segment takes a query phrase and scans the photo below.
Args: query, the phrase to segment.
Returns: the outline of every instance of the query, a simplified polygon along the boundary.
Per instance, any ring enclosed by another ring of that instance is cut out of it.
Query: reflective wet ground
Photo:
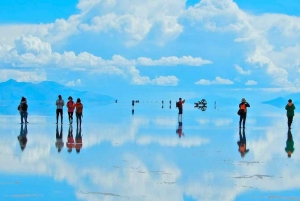
[[[135,105],[133,114],[130,102],[128,105],[122,104],[114,104],[97,108],[85,109],[82,128],[68,125],[66,113],[63,126],[55,124],[55,116],[33,116],[29,114],[29,123],[26,127],[19,124],[19,116],[0,116],[0,147],[0,200],[85,200],[89,201],[98,200],[135,200],[139,201],[150,200],[176,201],[213,200],[300,200],[300,192],[299,127],[300,120],[296,114],[292,128],[289,133],[286,123],[285,110],[258,104],[252,104],[247,117],[246,128],[239,130],[238,125],[237,107],[220,108],[216,109],[209,107],[204,112],[188,104],[184,105],[184,113],[181,123],[178,123],[178,117],[176,108],[169,108],[168,103],[163,106],[158,103],[140,103]]]

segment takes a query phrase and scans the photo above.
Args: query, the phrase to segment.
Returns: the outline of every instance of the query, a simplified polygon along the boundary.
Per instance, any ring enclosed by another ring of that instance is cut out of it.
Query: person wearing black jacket
[[[241,123],[243,123],[243,128],[245,128],[245,125],[247,113],[247,107],[250,107],[250,105],[246,100],[245,98],[242,98],[241,103],[239,105],[239,116],[240,114],[239,126],[241,129]]]

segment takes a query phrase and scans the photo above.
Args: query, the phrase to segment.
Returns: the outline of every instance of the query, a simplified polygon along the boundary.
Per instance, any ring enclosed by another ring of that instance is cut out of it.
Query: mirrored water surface
[[[131,104],[118,103],[96,108],[89,108],[85,110],[81,128],[68,124],[66,111],[64,115],[64,124],[55,125],[55,116],[33,116],[29,114],[28,125],[20,125],[19,115],[11,116],[0,115],[0,146],[0,200],[88,200],[136,200],[140,201],[147,200],[182,201],[207,200],[300,200],[300,194],[299,125],[299,117],[296,113],[291,131],[287,127],[287,122],[284,109],[258,104],[252,104],[248,111],[246,129],[239,129],[238,125],[239,117],[236,113],[238,107],[216,108],[208,107],[206,111],[202,111],[189,104],[185,104],[182,119],[178,119],[177,109],[166,104],[162,107],[161,103],[142,103],[136,104],[133,111]]]

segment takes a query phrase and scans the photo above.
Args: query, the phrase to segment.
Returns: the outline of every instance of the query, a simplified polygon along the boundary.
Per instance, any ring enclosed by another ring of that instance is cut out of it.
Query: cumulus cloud
[[[249,70],[246,71],[241,68],[240,66],[236,65],[235,64],[235,68],[239,74],[246,75],[250,75],[251,73],[251,71]]]
[[[257,85],[257,82],[253,80],[249,80],[244,84],[247,85]]]
[[[10,79],[13,79],[19,82],[39,82],[44,81],[48,78],[47,77],[45,72],[39,72],[28,70],[20,70],[4,69],[0,69],[0,74],[1,74],[0,78],[0,82],[2,82],[6,81]]]
[[[220,77],[216,77],[215,80],[209,81],[211,80],[201,79],[199,81],[195,82],[195,84],[200,85],[214,85],[212,84],[219,85],[230,85],[235,83],[231,81],[232,80],[222,78]]]
[[[71,87],[83,85],[82,84],[80,79],[78,79],[74,81],[70,81],[65,84],[67,86]]]

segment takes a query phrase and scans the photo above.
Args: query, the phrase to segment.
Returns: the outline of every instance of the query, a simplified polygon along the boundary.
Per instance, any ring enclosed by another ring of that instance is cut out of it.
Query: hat
[[[242,98],[241,102],[246,102],[246,99],[244,98]]]
[[[67,98],[72,100],[74,99],[70,96]]]
[[[81,102],[80,98],[77,98],[77,102],[81,103],[79,102]]]

